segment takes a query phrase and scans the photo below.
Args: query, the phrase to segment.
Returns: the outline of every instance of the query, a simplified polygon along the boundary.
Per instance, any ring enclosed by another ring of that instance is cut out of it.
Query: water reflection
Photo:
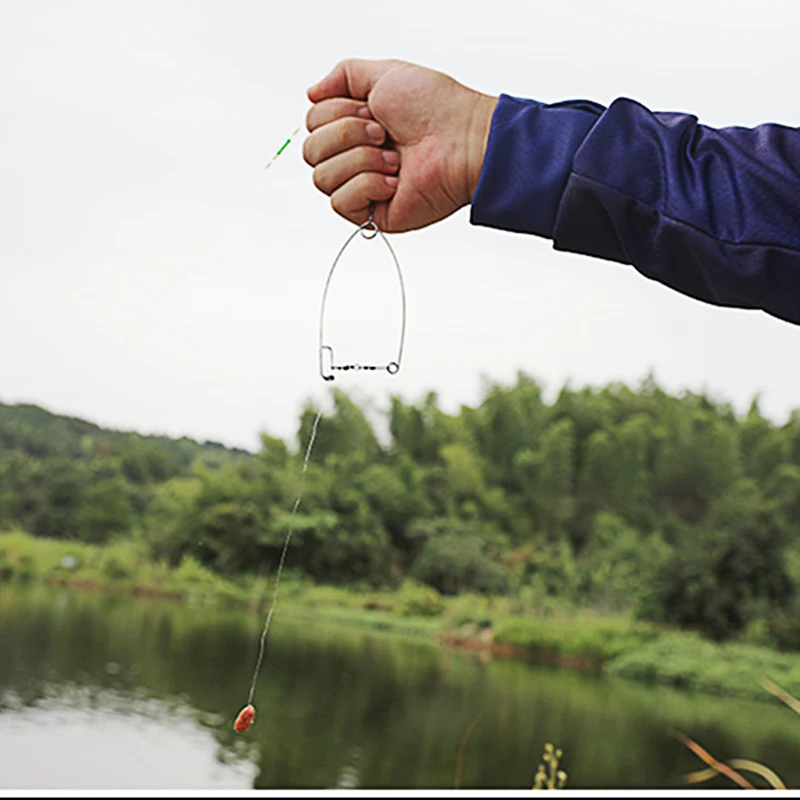
[[[195,710],[179,702],[167,702],[106,689],[69,685],[43,684],[39,698],[25,702],[11,691],[3,695],[0,731],[1,774],[0,789],[80,789],[111,790],[121,787],[141,789],[250,788],[255,775],[254,754],[244,741],[232,749],[221,750],[212,733],[200,724]]]
[[[700,765],[665,732],[668,725],[688,732],[721,758],[747,757],[765,761],[792,785],[800,784],[800,721],[783,707],[699,697],[506,661],[489,661],[412,639],[363,633],[276,616],[256,694],[257,721],[247,736],[236,736],[230,723],[246,698],[262,620],[254,614],[32,587],[0,587],[0,788],[241,788],[370,788],[385,787],[452,788],[460,739],[478,713],[482,714],[466,748],[461,781],[462,788],[530,788],[544,743],[550,740],[564,750],[563,766],[569,774],[568,788],[669,787]]]
[[[359,746],[352,746],[349,754],[350,762],[344,766],[335,784],[334,788],[341,789],[354,789],[359,788],[360,774],[359,767],[363,752]]]

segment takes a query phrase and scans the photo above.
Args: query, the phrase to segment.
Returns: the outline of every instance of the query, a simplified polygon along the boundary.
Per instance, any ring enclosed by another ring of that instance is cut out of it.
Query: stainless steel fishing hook
[[[374,203],[370,203],[369,220],[356,229],[345,242],[334,259],[325,284],[321,303],[319,337],[319,366],[321,378],[326,381],[333,381],[335,371],[365,370],[374,371],[383,370],[393,375],[399,371],[403,353],[406,324],[406,296],[403,278],[398,259],[389,241],[374,221]],[[366,365],[357,363],[345,364],[335,364],[334,351],[330,345],[324,343],[324,318],[328,292],[332,277],[341,257],[348,246],[359,233],[363,238],[370,240],[379,235],[388,249],[393,259],[399,280],[402,303],[402,317],[400,339],[396,359],[384,365]],[[328,373],[326,373],[324,354],[326,350],[329,355],[330,363]]]

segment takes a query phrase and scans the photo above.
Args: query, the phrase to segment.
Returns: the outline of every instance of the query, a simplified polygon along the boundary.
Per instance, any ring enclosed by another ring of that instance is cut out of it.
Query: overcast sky
[[[471,88],[547,101],[586,97],[607,104],[620,95],[634,98],[652,109],[693,112],[710,125],[800,124],[796,78],[800,73],[800,2],[771,0],[562,0],[483,3],[373,0],[358,4],[313,0],[297,3],[239,1],[0,0],[0,402],[32,402],[109,426],[256,447],[260,430],[291,438],[303,400],[329,397],[317,371],[318,306],[330,262],[352,229],[313,186],[298,138],[267,174],[262,167],[306,115],[305,89],[344,57],[401,58],[446,72]],[[480,400],[481,376],[508,383],[520,369],[542,381],[550,399],[568,378],[576,386],[639,381],[650,368],[668,390],[704,389],[742,409],[761,391],[763,411],[779,422],[800,403],[800,329],[760,313],[718,309],[681,296],[620,265],[553,251],[546,240],[470,226],[466,209],[440,225],[391,237],[405,274],[409,313],[404,365],[398,376],[352,373],[335,385],[384,405],[391,391],[413,400],[434,389],[448,411]],[[378,240],[355,244],[332,287],[328,335],[343,360],[388,360],[396,349],[398,290],[389,255]],[[231,215],[228,211],[252,182],[256,185]]]

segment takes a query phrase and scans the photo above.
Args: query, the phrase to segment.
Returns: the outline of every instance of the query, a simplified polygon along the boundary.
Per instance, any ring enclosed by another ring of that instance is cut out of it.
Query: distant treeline
[[[522,594],[546,603],[561,602],[611,609],[635,608],[640,617],[706,630],[722,638],[753,624],[767,625],[788,648],[799,638],[794,591],[800,576],[800,413],[778,427],[761,415],[756,399],[745,416],[703,394],[668,395],[650,377],[635,389],[621,385],[575,390],[566,386],[549,405],[535,380],[521,373],[513,386],[487,385],[481,404],[450,415],[441,410],[433,392],[414,405],[394,397],[387,413],[391,441],[382,446],[363,410],[343,392],[333,392],[333,412],[323,417],[308,472],[289,559],[290,565],[321,581],[387,585],[411,577],[444,593]],[[177,563],[187,554],[224,575],[260,570],[277,563],[299,479],[299,463],[317,409],[307,405],[300,416],[297,448],[264,433],[258,454],[230,450],[218,444],[114,432],[30,406],[0,406],[0,528],[20,527],[36,535],[99,542],[124,534],[146,542],[153,557]]]

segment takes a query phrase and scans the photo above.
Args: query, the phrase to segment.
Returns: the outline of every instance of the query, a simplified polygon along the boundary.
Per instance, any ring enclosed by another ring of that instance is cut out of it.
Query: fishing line
[[[210,243],[219,232],[227,221],[234,213],[263,177],[264,172],[268,171],[273,164],[289,145],[297,134],[301,131],[302,126],[298,126],[286,140],[262,170],[242,193],[239,197],[222,217],[203,243],[205,247]]]
[[[401,268],[393,248],[374,220],[374,203],[370,203],[369,219],[349,236],[338,252],[329,271],[323,292],[320,314],[319,333],[319,365],[321,378],[326,381],[334,381],[333,371],[365,370],[370,371],[384,370],[393,376],[399,371],[403,353],[406,324],[406,294]],[[333,348],[324,341],[324,322],[328,291],[336,268],[347,247],[359,233],[365,239],[370,240],[379,236],[390,252],[398,277],[402,302],[401,331],[396,358],[381,365],[353,363],[349,364],[335,364]],[[296,513],[302,498],[307,469],[322,415],[321,409],[314,419],[302,466],[298,492],[291,511],[286,534],[277,569],[273,597],[260,637],[258,653],[246,704],[239,713],[234,723],[234,731],[244,733],[249,730],[255,718],[256,710],[252,703],[265,652],[265,648],[271,621],[276,607],[281,576],[292,535]],[[284,143],[264,169],[269,168],[288,146],[298,129]],[[330,373],[326,374],[323,353],[329,353]],[[245,193],[235,206],[242,201]]]
[[[287,533],[282,550],[276,574],[276,580],[272,603],[267,616],[260,639],[259,651],[247,701],[248,707],[252,702],[256,684],[263,658],[268,631],[277,601],[280,580],[286,556],[293,531],[292,524],[302,498],[306,473],[312,450],[317,434],[318,425],[322,415],[322,411],[318,411],[313,424],[304,459],[301,472],[300,485],[291,513]]]

